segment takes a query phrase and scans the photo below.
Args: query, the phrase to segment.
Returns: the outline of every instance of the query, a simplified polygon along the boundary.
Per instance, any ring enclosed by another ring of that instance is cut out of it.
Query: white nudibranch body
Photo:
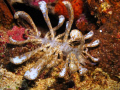
[[[49,29],[49,33],[48,31],[43,39],[41,36],[41,32],[37,30],[37,28],[33,22],[32,18],[26,13],[22,11],[19,11],[15,13],[15,17],[17,13],[17,16],[22,18],[29,22],[33,29],[28,29],[32,32],[36,34],[29,34],[28,39],[24,41],[17,41],[10,38],[10,43],[16,45],[20,45],[31,42],[31,43],[40,44],[40,46],[34,50],[31,51],[23,54],[19,56],[11,57],[10,60],[13,64],[21,64],[29,59],[34,55],[40,52],[44,52],[44,56],[43,54],[40,59],[35,63],[32,68],[25,72],[24,76],[26,79],[33,80],[37,78],[41,71],[42,70],[46,68],[51,68],[56,66],[62,63],[63,65],[60,71],[58,76],[60,77],[64,77],[65,76],[67,71],[71,71],[68,73],[73,73],[77,71],[78,71],[80,75],[82,75],[86,73],[88,71],[87,68],[84,68],[85,62],[89,61],[87,60],[88,58],[92,60],[94,62],[98,62],[99,60],[99,58],[95,58],[88,53],[88,48],[90,47],[94,47],[98,46],[100,42],[98,39],[90,43],[85,44],[86,40],[87,39],[91,38],[94,34],[93,31],[91,31],[84,35],[79,30],[75,29],[71,30],[72,22],[73,24],[74,16],[73,9],[71,3],[67,1],[63,1],[63,3],[69,11],[68,14],[70,14],[70,17],[66,24],[66,28],[64,33],[56,35],[55,33],[63,24],[65,20],[64,16],[60,15],[59,18],[58,24],[56,27],[52,27],[48,14],[47,5],[45,1],[40,1],[39,3],[39,7],[41,11]],[[27,33],[27,28],[26,31]],[[33,38],[30,38],[31,37]]]

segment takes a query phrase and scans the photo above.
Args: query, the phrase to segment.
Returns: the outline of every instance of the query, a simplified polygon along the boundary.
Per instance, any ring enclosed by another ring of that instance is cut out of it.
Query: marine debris
[[[34,55],[41,52],[44,52],[45,54],[41,56],[32,68],[25,72],[24,77],[29,80],[33,80],[37,78],[41,71],[45,68],[47,68],[48,69],[53,67],[56,66],[62,62],[64,62],[64,64],[62,67],[60,72],[59,73],[59,77],[63,77],[65,76],[67,71],[69,71],[69,73],[73,73],[77,71],[79,71],[80,76],[81,75],[85,74],[88,70],[84,67],[87,62],[91,63],[90,62],[89,60],[90,58],[92,62],[98,62],[99,60],[99,58],[95,58],[91,56],[88,52],[88,47],[94,47],[98,46],[100,42],[99,39],[96,40],[90,43],[87,43],[86,45],[85,40],[86,40],[90,38],[95,34],[93,33],[95,32],[91,31],[84,35],[78,30],[76,29],[71,30],[72,24],[73,24],[74,16],[73,9],[71,3],[67,1],[62,1],[62,2],[66,7],[68,11],[69,19],[70,20],[66,22],[66,28],[64,33],[57,35],[56,34],[56,30],[58,30],[63,24],[65,19],[63,15],[60,15],[58,24],[56,27],[52,27],[50,20],[48,16],[48,12],[47,5],[45,1],[40,1],[39,3],[39,7],[42,13],[45,20],[50,31],[47,32],[44,38],[41,37],[41,34],[43,34],[39,31],[38,30],[34,23],[32,19],[26,12],[22,11],[17,11],[14,16],[15,19],[18,19],[19,17],[24,19],[34,28],[32,29],[27,29],[26,28],[25,33],[28,37],[27,39],[23,41],[19,41],[15,40],[11,37],[9,38],[10,40],[10,44],[19,45],[23,45],[23,44],[31,42],[32,43],[39,44],[39,47],[34,50],[31,51],[23,54],[19,56],[11,57],[10,56],[10,61],[14,64],[18,65],[28,60]],[[31,32],[33,33],[28,33]]]

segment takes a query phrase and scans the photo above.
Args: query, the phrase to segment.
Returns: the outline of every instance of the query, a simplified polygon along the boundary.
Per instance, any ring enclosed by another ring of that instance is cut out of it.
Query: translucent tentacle
[[[17,64],[21,64],[26,61],[35,54],[39,51],[43,49],[43,47],[39,47],[41,48],[38,48],[30,52],[28,52],[19,56],[16,56],[12,58],[10,58],[10,61],[14,64],[19,65]]]
[[[99,58],[95,58],[90,55],[90,54],[85,51],[82,52],[84,53],[94,62],[98,62],[99,60]]]
[[[69,17],[69,21],[66,23],[66,27],[65,34],[63,41],[66,42],[68,38],[71,27],[73,23],[74,17],[73,9],[71,3],[67,1],[66,1],[61,2],[65,5],[68,10]]]
[[[59,35],[55,38],[56,40],[64,36],[66,34],[64,33],[63,33]]]
[[[40,1],[39,3],[39,7],[41,11],[43,14],[43,15],[48,27],[49,27],[52,39],[54,39],[55,36],[54,31],[51,24],[50,20],[48,16],[48,12],[47,5],[45,1]]]
[[[51,61],[53,57],[52,56],[51,54],[55,53],[53,51],[50,55],[49,53],[43,56],[42,59],[39,59],[32,68],[25,72],[24,77],[29,80],[33,80],[37,78],[40,72],[48,63],[49,62]]]
[[[95,41],[88,44],[84,44],[83,48],[84,46],[85,48],[88,47],[95,47],[99,45],[100,44],[100,40],[98,39],[96,40]]]
[[[84,36],[85,40],[90,38],[95,34],[93,33],[95,32],[91,31],[89,32],[85,35]]]
[[[54,31],[58,30],[63,24],[65,20],[65,17],[62,15],[59,16],[59,21],[57,26],[53,28]]]
[[[43,59],[39,59],[32,68],[31,68],[27,71],[25,72],[24,77],[29,80],[33,80],[36,79],[40,72],[47,63],[47,60]]]
[[[17,41],[13,39],[12,38],[11,36],[9,39],[11,44],[18,45],[20,45],[31,42],[37,42],[41,43],[42,40],[40,39],[29,39],[22,41]]]
[[[65,76],[67,71],[69,58],[71,56],[68,55],[66,59],[65,63],[60,73],[59,72],[59,77],[64,77]]]
[[[82,64],[82,65],[86,65],[85,64],[87,57],[86,57],[81,53],[82,54],[77,57],[78,58],[78,62]]]
[[[59,64],[62,60],[63,59],[53,59],[47,66],[47,68],[51,68]]]
[[[77,69],[78,69],[76,64],[75,63],[76,60],[77,62],[75,54],[71,53],[70,55],[70,59],[69,68],[72,73],[77,71]]]
[[[50,37],[50,32],[47,32],[45,36],[46,39],[49,39]]]
[[[51,61],[52,58],[51,55],[45,54],[47,55],[45,55],[35,63],[35,65],[27,71],[25,72],[24,77],[29,80],[33,80],[37,78],[41,70],[46,66],[49,61]]]
[[[59,16],[59,21],[57,26],[53,28],[53,31],[55,31],[59,29],[63,24],[65,20],[64,16],[62,15]],[[50,33],[51,32],[47,32],[45,36],[45,38],[49,38],[50,36],[49,37]]]
[[[16,13],[15,11],[14,18],[17,19],[20,17],[26,20],[33,28],[35,32],[36,36],[39,36],[38,30],[31,17],[30,16],[30,15],[23,11],[17,11]],[[40,32],[40,34],[41,34],[41,33]]]

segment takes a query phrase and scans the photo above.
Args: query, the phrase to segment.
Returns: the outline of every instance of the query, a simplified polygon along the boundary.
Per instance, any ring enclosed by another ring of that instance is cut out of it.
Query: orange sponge
[[[54,8],[55,13],[59,15],[63,15],[67,18],[69,18],[69,16],[66,8],[62,2],[63,1],[70,1],[72,5],[74,12],[74,18],[77,19],[78,19],[83,10],[83,1],[81,0],[59,0],[57,4],[55,6],[55,10]]]

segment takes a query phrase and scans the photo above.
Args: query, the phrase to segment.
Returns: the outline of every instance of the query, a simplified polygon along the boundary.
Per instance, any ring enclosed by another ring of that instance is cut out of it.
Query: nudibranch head
[[[76,40],[80,40],[83,36],[81,32],[79,30],[75,29],[71,31],[70,34],[71,39]]]

